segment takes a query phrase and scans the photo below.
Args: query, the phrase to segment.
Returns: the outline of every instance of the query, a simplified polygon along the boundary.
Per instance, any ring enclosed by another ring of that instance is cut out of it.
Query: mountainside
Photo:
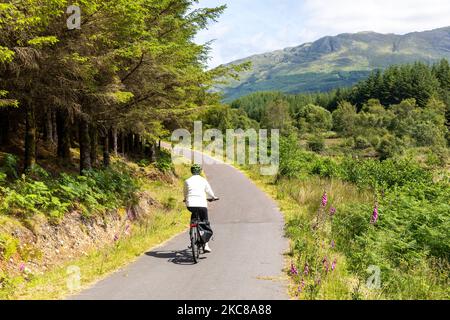
[[[334,88],[352,85],[367,76],[371,70],[385,68],[393,64],[401,64],[419,61],[431,63],[442,58],[450,58],[450,26],[429,31],[411,33],[403,35],[389,34],[381,34],[373,32],[361,32],[353,34],[346,33],[335,36],[327,36],[311,43],[306,43],[299,46],[253,56],[229,63],[236,64],[252,61],[252,69],[241,75],[241,80],[232,82],[228,85],[220,88],[224,93],[226,102],[256,91],[267,91],[276,90],[289,93],[295,93],[317,91],[327,91]]]

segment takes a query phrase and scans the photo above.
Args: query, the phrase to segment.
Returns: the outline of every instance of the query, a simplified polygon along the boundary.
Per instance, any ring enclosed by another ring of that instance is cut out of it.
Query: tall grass
[[[264,186],[279,203],[286,218],[286,234],[291,241],[287,272],[291,278],[291,294],[300,299],[446,299],[450,298],[449,265],[450,239],[450,203],[449,177],[441,172],[437,175],[432,171],[407,158],[382,161],[362,159],[322,157],[298,148],[290,142],[282,141],[280,174],[275,178],[260,177],[256,168],[245,168],[250,176]],[[373,270],[380,270],[380,286],[373,286]],[[324,206],[322,199],[326,193],[327,202]],[[334,270],[330,270],[330,262],[334,262]]]

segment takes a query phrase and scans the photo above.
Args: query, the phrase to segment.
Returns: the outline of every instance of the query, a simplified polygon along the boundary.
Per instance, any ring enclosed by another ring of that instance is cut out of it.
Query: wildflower
[[[298,271],[295,265],[291,262],[291,269],[290,271],[291,275],[298,275]]]
[[[307,263],[306,262],[304,269],[304,274],[307,275],[309,274],[309,267]]]
[[[24,263],[21,263],[19,267],[20,272],[24,272],[26,267]]]
[[[321,202],[322,207],[326,207],[326,206],[328,202],[327,194],[325,191],[322,197],[322,204]]]
[[[302,279],[299,286],[298,287],[297,291],[299,292],[297,293],[301,293],[303,290],[305,286],[305,283],[303,279]]]
[[[330,210],[330,215],[331,217],[335,215],[336,211],[336,208],[334,207],[333,206]]]
[[[337,259],[334,259],[333,264],[332,262],[331,270],[334,271],[336,267],[337,263]]]
[[[323,262],[322,260],[326,273],[330,272],[329,271],[329,263],[327,257],[324,257]]]
[[[114,242],[117,242],[119,240],[119,236],[120,235],[116,234],[114,236]]]
[[[316,280],[316,284],[318,287],[321,283],[321,280],[320,275]]]
[[[375,204],[374,211],[373,209],[373,214],[371,220],[371,224],[376,224],[376,223],[378,220],[379,215],[378,210],[378,204]]]
[[[336,241],[332,240],[330,246],[332,247],[330,248],[335,248],[335,242]]]

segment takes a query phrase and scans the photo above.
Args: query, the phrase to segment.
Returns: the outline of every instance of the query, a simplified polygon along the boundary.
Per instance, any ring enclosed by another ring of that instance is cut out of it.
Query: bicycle
[[[200,255],[200,251],[203,250],[204,251],[205,244],[202,240],[199,229],[198,228],[198,224],[201,222],[197,215],[196,217],[191,218],[190,229],[190,243],[191,241],[190,247],[192,251],[192,253],[194,264],[197,264],[199,260]],[[208,199],[209,202],[218,201],[219,197],[214,199]]]

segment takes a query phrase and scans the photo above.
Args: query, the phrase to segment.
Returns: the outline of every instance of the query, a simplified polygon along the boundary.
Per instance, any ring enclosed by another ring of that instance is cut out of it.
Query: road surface
[[[138,260],[70,299],[104,299],[108,300],[127,299],[164,299],[177,300],[181,299],[206,300],[210,299],[227,300],[235,299],[250,300],[273,300],[288,299],[287,283],[283,276],[284,259],[283,254],[287,248],[287,241],[283,236],[283,219],[274,202],[239,171],[228,165],[220,163],[204,166],[204,170],[215,193],[221,200],[209,205],[210,219],[214,232],[214,237],[210,244],[213,253],[202,255],[199,264],[193,264],[188,247],[189,239],[188,230],[159,247],[153,249],[141,256]]]

